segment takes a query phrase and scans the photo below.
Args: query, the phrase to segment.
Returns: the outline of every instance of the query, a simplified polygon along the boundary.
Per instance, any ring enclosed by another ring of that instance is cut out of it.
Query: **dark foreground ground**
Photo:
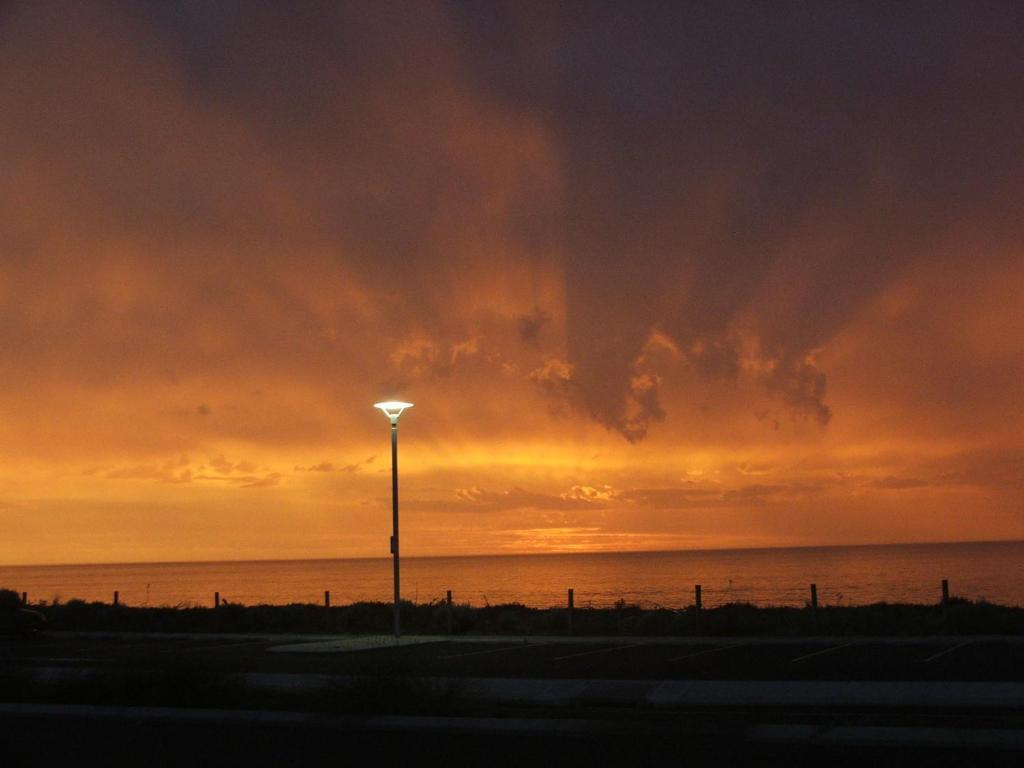
[[[267,636],[171,635],[120,633],[44,633],[28,640],[0,639],[0,657],[8,669],[54,668],[102,670],[199,669],[212,676],[241,672],[280,673],[330,673],[340,675],[392,675],[438,677],[479,677],[573,679],[821,680],[896,681],[1024,681],[1024,637],[1002,636],[881,638],[877,637],[755,638],[459,638],[393,647],[386,637],[373,638],[377,648],[340,652],[352,638]],[[284,647],[304,652],[279,652]]]
[[[812,761],[825,765],[1024,765],[1024,638],[1014,636],[662,638],[461,638],[395,647],[384,637],[373,640],[380,647],[337,652],[360,644],[355,638],[49,632],[30,639],[0,638],[0,765],[72,764],[97,755],[109,763],[164,765],[308,765],[312,760],[379,765],[718,765],[792,765]],[[736,697],[655,705],[630,693],[676,684],[735,686]],[[840,690],[851,681],[865,688],[867,699],[809,704],[801,690]],[[470,696],[484,682],[500,695]],[[984,695],[957,701],[971,685]],[[931,697],[914,697],[922,685]]]
[[[420,719],[384,723],[339,719],[306,724],[268,723],[255,719],[234,723],[169,720],[153,722],[129,716],[120,719],[98,720],[86,716],[5,718],[1,722],[6,765],[71,765],[80,764],[174,766],[254,765],[303,766],[318,764],[392,766],[785,766],[815,765],[848,767],[924,765],[942,767],[1015,765],[1018,753],[989,747],[900,745],[780,743],[769,738],[745,738],[738,729],[697,722],[623,724],[618,721],[535,721],[451,720],[440,724]]]

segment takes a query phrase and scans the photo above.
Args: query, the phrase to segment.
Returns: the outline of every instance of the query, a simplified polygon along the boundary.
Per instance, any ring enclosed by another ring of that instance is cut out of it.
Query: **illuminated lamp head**
[[[386,401],[374,404],[374,407],[380,410],[389,417],[392,425],[396,425],[399,417],[404,410],[413,407],[412,403],[397,401]]]

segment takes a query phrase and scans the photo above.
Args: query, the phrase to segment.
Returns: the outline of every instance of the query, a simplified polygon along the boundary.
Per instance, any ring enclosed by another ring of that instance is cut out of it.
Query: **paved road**
[[[440,640],[396,647],[384,638],[362,643],[370,648],[337,652],[338,644],[305,638],[301,644],[270,637],[138,636],[123,634],[115,636],[47,635],[28,642],[0,641],[0,660],[19,666],[162,666],[170,662],[208,664],[230,672],[320,672],[338,674],[373,674],[391,671],[429,676],[576,679],[814,680],[955,681],[1024,681],[1024,638],[850,638],[785,640],[775,639],[642,640],[611,638],[574,641],[566,638]],[[281,647],[301,652],[280,652]]]
[[[35,755],[55,760],[104,749],[139,751],[177,765],[198,753],[280,764],[307,764],[346,740],[376,751],[375,764],[408,765],[411,756],[439,751],[457,759],[515,764],[568,752],[568,764],[595,765],[606,757],[619,764],[740,764],[788,764],[809,760],[834,765],[927,760],[932,765],[1012,764],[1024,749],[1020,736],[1024,714],[1018,682],[1024,681],[1024,638],[747,638],[743,639],[505,638],[411,638],[399,648],[388,638],[95,634],[48,634],[25,643],[0,638],[0,677],[17,683],[24,672],[66,681],[101,671],[194,669],[237,674],[251,685],[240,701],[196,703],[194,688],[175,693],[181,701],[153,702],[173,706],[260,706],[259,701],[295,706],[300,698],[266,699],[282,681],[308,697],[310,683],[334,676],[352,676],[367,683],[342,693],[342,702],[366,693],[391,699],[394,691],[373,686],[376,674],[447,679],[464,695],[453,704],[456,714],[496,717],[486,733],[447,717],[397,724],[385,717],[372,729],[364,719],[307,727],[266,711],[253,714],[254,722],[221,722],[226,715],[177,714],[145,721],[136,706],[97,720],[95,703],[87,696],[65,712],[34,711],[31,704],[11,704],[0,716],[0,726],[21,738],[6,748],[21,760]],[[623,733],[600,726],[600,735],[556,731],[566,723],[594,717],[613,718]],[[525,715],[559,722],[552,731],[521,729],[512,721]],[[989,699],[984,705],[958,699],[958,691]],[[1015,697],[999,696],[1001,689],[1014,689]],[[82,678],[91,693],[95,678]]]

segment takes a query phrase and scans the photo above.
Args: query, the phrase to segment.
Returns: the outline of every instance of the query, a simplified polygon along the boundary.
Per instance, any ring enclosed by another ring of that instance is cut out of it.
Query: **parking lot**
[[[349,665],[399,663],[439,676],[647,679],[855,680],[1024,680],[1023,645],[1008,642],[951,640],[932,642],[898,643],[866,640],[856,641],[780,643],[755,640],[729,640],[701,643],[674,644],[663,642],[624,641],[571,643],[541,640],[528,642],[480,643],[460,641],[356,652],[343,659]]]
[[[193,662],[212,665],[226,671],[361,674],[395,671],[429,676],[575,679],[814,680],[905,680],[1024,681],[1024,637],[848,638],[826,639],[750,638],[719,639],[625,638],[434,638],[395,647],[385,637],[361,644],[347,640],[242,636],[136,636],[124,635],[49,634],[27,641],[0,640],[0,659],[17,666],[69,666],[73,667],[146,666]]]
[[[148,635],[50,632],[28,640],[0,639],[0,694],[0,715],[43,734],[57,728],[86,744],[122,744],[125,734],[143,744],[156,737],[172,743],[204,733],[230,734],[232,755],[267,731],[276,734],[266,749],[313,744],[322,735],[370,738],[380,729],[380,747],[411,754],[422,747],[429,726],[446,751],[479,737],[491,749],[496,739],[505,738],[510,755],[526,739],[548,739],[546,752],[563,749],[566,736],[557,729],[579,723],[592,730],[580,736],[574,753],[602,756],[619,746],[633,760],[637,743],[662,745],[656,751],[693,758],[695,748],[716,765],[732,757],[759,757],[776,748],[787,765],[812,754],[826,764],[863,764],[867,749],[926,749],[930,761],[959,766],[965,757],[1015,755],[1024,749],[1019,733],[1024,715],[1024,637],[817,638],[740,638],[406,637],[400,646],[386,636]]]

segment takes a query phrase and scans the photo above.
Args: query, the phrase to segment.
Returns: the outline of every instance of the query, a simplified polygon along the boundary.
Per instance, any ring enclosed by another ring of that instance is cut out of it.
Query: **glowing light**
[[[414,404],[406,402],[396,401],[387,401],[374,404],[374,407],[380,410],[391,419],[392,423],[396,423],[398,418],[405,409],[411,408]]]

